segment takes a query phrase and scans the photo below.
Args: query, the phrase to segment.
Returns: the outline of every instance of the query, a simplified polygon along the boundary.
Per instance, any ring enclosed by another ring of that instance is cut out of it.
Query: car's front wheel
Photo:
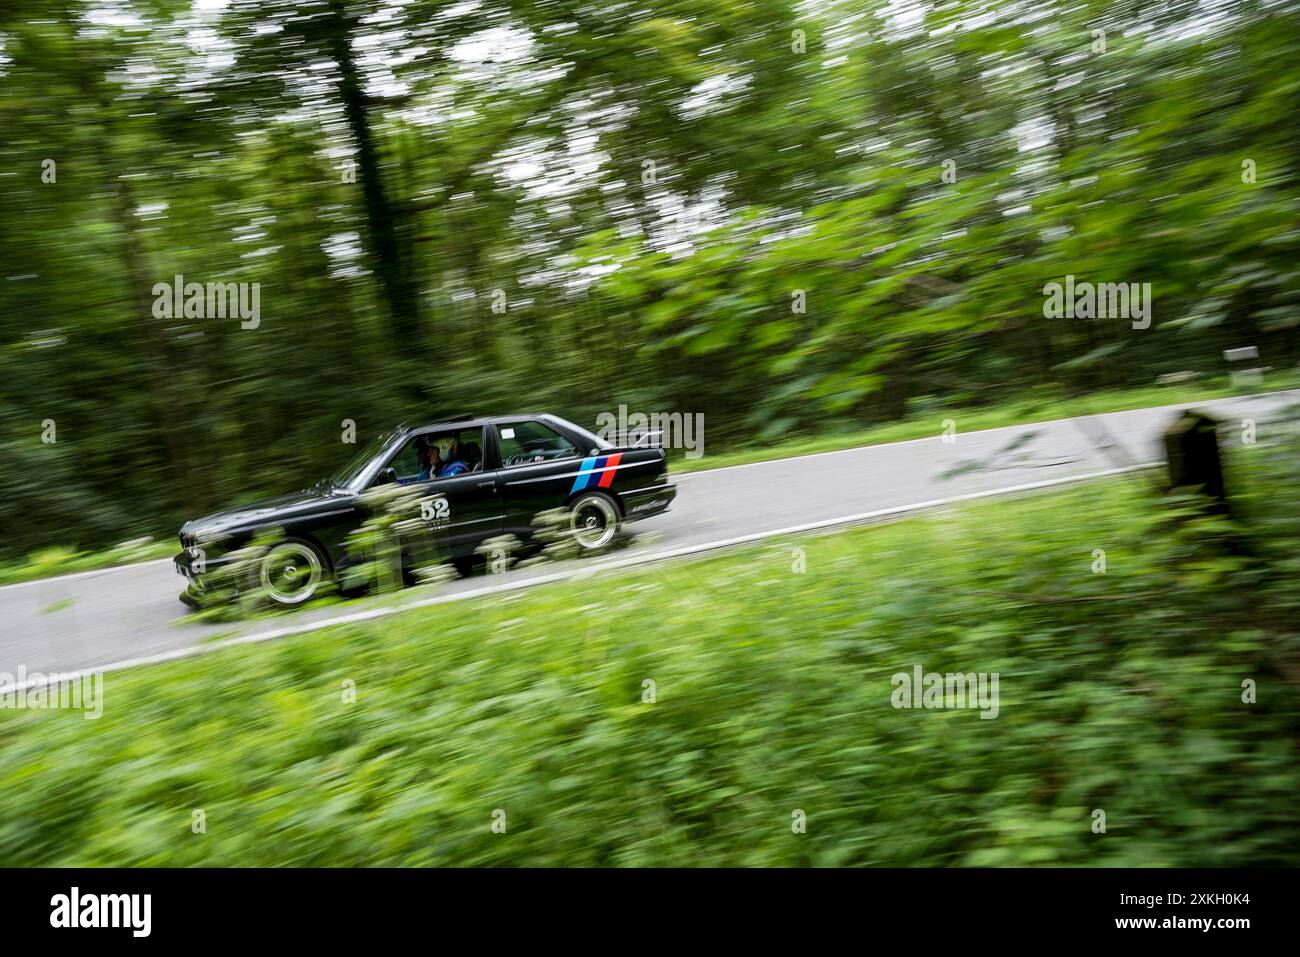
[[[325,560],[315,545],[301,539],[289,539],[272,546],[259,563],[259,583],[263,592],[274,604],[284,607],[294,607],[305,603],[317,594],[328,573]]]
[[[591,552],[603,549],[613,540],[619,528],[620,518],[617,505],[608,495],[593,492],[585,494],[573,502],[570,512],[570,529],[578,545],[585,551]]]

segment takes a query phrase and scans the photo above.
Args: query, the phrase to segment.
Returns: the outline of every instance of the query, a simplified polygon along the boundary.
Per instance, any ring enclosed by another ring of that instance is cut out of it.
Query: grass
[[[823,452],[912,440],[941,435],[944,419],[952,419],[962,433],[1090,415],[1175,404],[1202,402],[1248,394],[1252,391],[1280,391],[1300,387],[1300,373],[1286,372],[1272,375],[1266,389],[1246,390],[1233,386],[1227,378],[1098,393],[1081,402],[1054,390],[982,408],[951,408],[940,405],[928,411],[892,423],[834,434],[793,436],[761,447],[749,445],[688,459],[678,452],[671,456],[671,469],[679,474]]]
[[[432,608],[106,677],[102,719],[59,710],[0,712],[0,853],[11,863],[55,865],[1294,865],[1300,861],[1297,658],[1300,486],[1293,480],[1300,449],[1259,446],[1243,450],[1231,479],[1253,535],[1248,556],[1219,547],[1226,531],[1205,520],[1170,525],[1171,504],[1154,502],[1138,480],[1114,480],[1032,497],[975,503],[884,526],[790,539],[697,561],[661,565]],[[892,707],[893,675],[919,665],[932,672],[999,673],[999,717],[984,721],[976,710],[905,710]],[[1242,681],[1257,682],[1258,704],[1242,703]],[[1094,833],[1095,811],[1105,812],[1106,833]],[[1106,573],[1096,574],[1097,549],[1105,549]],[[807,832],[791,831],[801,811]]]
[[[20,560],[0,563],[0,586],[66,574],[100,569],[172,557],[179,550],[179,545],[169,542],[160,542],[147,538],[122,543],[109,549],[98,551],[82,551],[60,546],[51,547],[35,552]]]

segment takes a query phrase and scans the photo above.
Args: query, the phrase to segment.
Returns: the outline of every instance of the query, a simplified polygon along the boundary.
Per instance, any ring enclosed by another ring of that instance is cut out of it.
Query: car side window
[[[407,442],[404,446],[391,460],[389,464],[394,470],[399,482],[413,480],[421,468],[415,439]]]
[[[578,450],[570,441],[545,424],[533,420],[510,423],[499,423],[495,426],[501,453],[502,467],[508,467],[566,458],[578,455]]]
[[[409,484],[414,482],[477,472],[482,470],[481,431],[478,427],[442,433],[427,433],[412,438],[393,457],[388,464],[394,469],[398,484]],[[431,451],[436,451],[437,472],[433,475],[426,471],[426,456]],[[426,451],[422,454],[422,445]]]

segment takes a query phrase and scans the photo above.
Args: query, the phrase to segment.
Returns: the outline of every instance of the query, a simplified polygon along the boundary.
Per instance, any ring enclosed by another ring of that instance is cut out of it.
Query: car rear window
[[[572,442],[545,423],[532,420],[500,423],[496,426],[503,467],[535,463],[576,456],[578,451]]]

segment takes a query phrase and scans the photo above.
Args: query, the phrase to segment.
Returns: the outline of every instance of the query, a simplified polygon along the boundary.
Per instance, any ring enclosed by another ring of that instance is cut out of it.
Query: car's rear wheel
[[[570,528],[577,543],[584,551],[598,551],[608,546],[618,532],[620,520],[617,506],[613,500],[601,493],[587,493],[572,503],[570,514]]]
[[[273,546],[261,560],[259,568],[259,583],[263,591],[274,604],[284,607],[298,606],[308,601],[317,594],[328,573],[325,560],[317,548],[309,542],[298,539],[289,539]]]

